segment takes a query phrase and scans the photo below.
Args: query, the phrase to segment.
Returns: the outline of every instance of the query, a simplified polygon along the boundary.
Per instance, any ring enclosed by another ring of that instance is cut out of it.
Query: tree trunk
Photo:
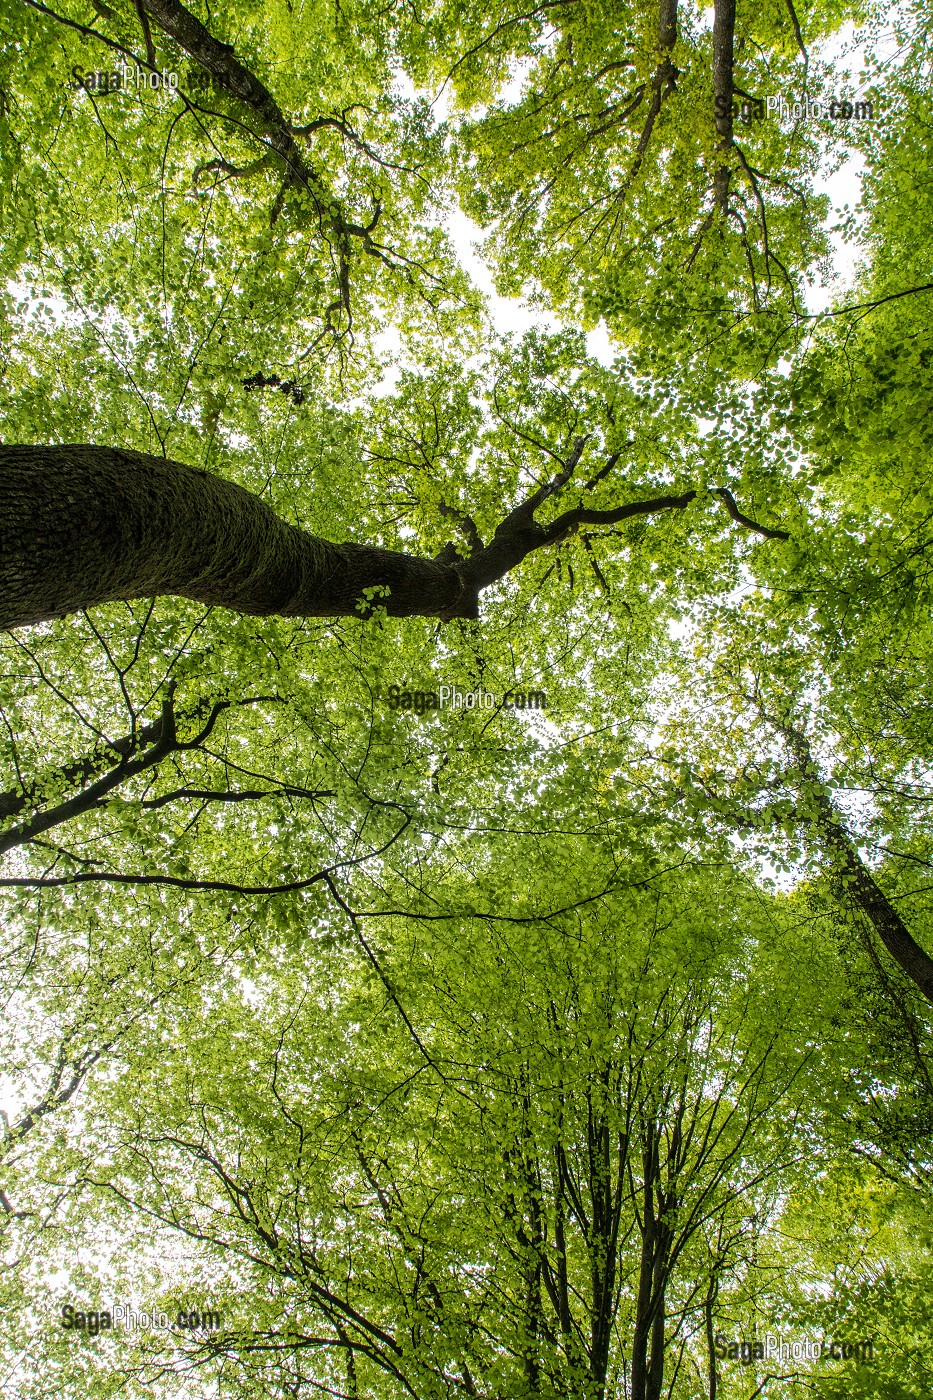
[[[477,594],[454,563],[424,559],[365,545],[329,543],[282,520],[261,499],[241,487],[202,470],[134,451],[87,445],[50,446],[0,446],[0,629],[33,624],[110,601],[171,594],[253,615],[316,616],[359,616],[364,589],[380,587],[389,593],[371,600],[394,616],[477,617]]]
[[[825,844],[834,859],[841,894],[865,915],[890,955],[913,982],[929,1003],[933,1004],[933,959],[915,940],[898,912],[887,898],[838,822],[825,821],[821,829]],[[827,801],[825,806],[833,811],[832,804]]]
[[[933,958],[915,939],[861,858],[855,844],[848,836],[840,814],[822,786],[818,767],[813,758],[806,732],[789,721],[760,710],[761,714],[783,737],[796,762],[799,790],[806,793],[818,814],[818,820],[814,825],[832,865],[843,896],[865,916],[889,953],[929,1002],[933,1005]]]

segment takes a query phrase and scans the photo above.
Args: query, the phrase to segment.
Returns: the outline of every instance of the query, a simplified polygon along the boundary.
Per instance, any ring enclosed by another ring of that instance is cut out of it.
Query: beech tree
[[[930,43],[923,10],[822,3],[472,4],[397,7],[28,1],[0,19],[0,336],[0,862],[3,1066],[0,1159],[4,1384],[11,1395],[522,1400],[787,1400],[799,1394],[927,1397],[933,1360],[924,1251],[932,1161],[929,520]],[[773,1364],[760,1348],[765,1335],[849,1344],[849,1353]],[[833,213],[822,181],[857,153],[862,203]],[[167,1323],[90,1328],[119,1305]],[[484,272],[465,247],[463,214],[483,238]],[[859,269],[834,282],[829,260],[849,246]],[[826,115],[841,96],[869,103],[862,118]],[[397,692],[446,697],[444,705],[393,706]],[[544,708],[516,708],[506,697],[535,691]]]
[[[352,615],[371,587],[387,592],[387,611],[399,616],[475,617],[478,594],[538,546],[556,543],[585,525],[611,525],[638,514],[686,506],[696,495],[695,487],[601,510],[576,505],[542,528],[535,509],[569,480],[581,449],[579,442],[565,456],[555,478],[506,512],[484,547],[468,511],[462,519],[471,545],[469,563],[453,568],[454,547],[434,562],[394,559],[365,541],[338,551],[275,526],[267,512],[205,477],[108,450],[5,454],[3,469],[3,627],[50,619],[102,601],[173,593],[258,614]],[[116,11],[99,12],[103,31],[36,4],[44,20],[40,44],[61,26],[117,54],[123,66],[114,76],[122,96],[127,61],[165,91],[152,31],[206,75],[227,106],[218,123],[261,154],[241,167],[221,155],[197,165],[189,178],[250,179],[267,170],[281,183],[269,220],[274,228],[288,206],[326,254],[336,294],[315,312],[324,323],[314,343],[342,345],[354,326],[355,268],[362,257],[406,282],[433,310],[440,292],[456,290],[457,280],[435,257],[436,268],[378,241],[386,224],[382,184],[368,191],[374,213],[366,224],[357,221],[298,143],[334,131],[382,175],[398,167],[343,116],[316,116],[309,122],[289,118],[264,82],[228,45],[182,5],[159,3],[124,18]],[[782,291],[762,306],[752,250],[741,209],[730,203],[731,164],[748,181],[760,208],[764,276],[770,287],[772,266],[780,267],[786,293],[806,266],[784,249],[769,225],[757,175],[734,137],[732,111],[735,82],[735,5],[717,7],[710,60],[717,136],[710,211],[693,217],[691,269],[718,217],[717,241],[729,248],[734,225],[740,226],[757,315],[782,305]],[[615,137],[614,161],[625,160],[629,118],[644,119],[628,175],[612,200],[619,207],[642,172],[661,113],[682,75],[670,58],[678,40],[677,5],[663,3],[653,33],[636,11],[611,43],[631,56],[601,66],[598,78],[611,81],[658,53],[652,73],[597,131]],[[423,42],[446,17],[442,11],[415,34],[405,22],[391,40],[409,52],[415,72],[424,67]],[[212,141],[208,125],[219,121],[179,88],[190,123]],[[502,18],[506,32],[517,27],[523,43],[540,32],[545,10],[531,17]],[[595,132],[567,155],[579,193]],[[690,83],[709,82],[703,56],[697,55],[689,74]],[[721,252],[701,259],[700,285],[721,262]],[[467,49],[463,93],[478,49],[489,54],[488,42]],[[569,98],[565,89],[542,104],[556,115]],[[719,488],[735,519],[744,520],[725,482]],[[589,37],[584,63],[604,48]],[[560,42],[572,47],[576,25],[573,19]],[[708,121],[690,134],[700,150]],[[283,383],[259,371],[252,384]],[[670,277],[671,248],[664,248],[662,269]],[[694,195],[700,205],[706,194],[702,175]],[[97,110],[91,87],[80,78],[90,106]],[[608,241],[611,248],[620,215],[617,207]],[[491,50],[500,65],[503,56],[498,39]],[[799,193],[795,218],[807,204]],[[35,250],[17,247],[21,261]],[[415,223],[414,245],[425,239]],[[523,120],[521,107],[508,128]]]
[[[478,595],[534,550],[561,542],[584,525],[611,525],[639,516],[688,506],[698,494],[660,495],[605,510],[573,506],[545,525],[535,519],[536,509],[570,480],[585,443],[578,439],[559,473],[509,512],[485,547],[470,515],[461,522],[472,546],[463,560],[451,544],[433,561],[356,543],[336,545],[283,522],[257,497],[235,485],[170,460],[117,449],[79,446],[0,448],[0,483],[4,494],[0,625],[10,628],[54,619],[99,603],[172,594],[252,615],[351,616],[370,610],[374,599],[391,616],[425,616],[447,620],[479,617]],[[786,538],[786,532],[760,526],[739,512],[730,490],[716,487],[733,520],[768,537]]]

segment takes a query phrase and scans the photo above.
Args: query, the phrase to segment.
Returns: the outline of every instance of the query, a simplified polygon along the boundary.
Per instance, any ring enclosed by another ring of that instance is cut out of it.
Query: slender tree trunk
[[[665,1325],[665,1300],[672,1232],[665,1220],[665,1196],[661,1186],[660,1131],[657,1125],[648,1123],[643,1155],[643,1212],[641,1224],[641,1252],[632,1353],[631,1400],[660,1400],[663,1385]]]
[[[708,1400],[717,1400],[718,1378],[716,1361],[714,1324],[713,1319],[713,1310],[718,1293],[718,1284],[715,1274],[711,1277],[704,1305],[704,1316],[709,1364]]]
[[[933,1005],[933,959],[915,940],[897,911],[874,879],[840,825],[827,822],[822,828],[823,839],[835,862],[841,894],[865,915],[888,952],[929,1002]]]
[[[843,896],[866,917],[888,952],[929,1002],[933,1005],[933,958],[915,939],[861,858],[855,845],[846,832],[841,815],[821,786],[818,766],[814,760],[805,731],[787,720],[769,715],[762,709],[761,714],[784,738],[796,762],[799,788],[806,792],[818,815],[814,828],[832,867]]]
[[[734,33],[736,10],[735,0],[715,0],[713,36],[713,80],[715,107],[715,125],[720,138],[718,149],[725,160],[714,176],[714,203],[723,213],[727,213],[731,171],[726,161],[734,143],[732,110],[734,94]]]
[[[329,543],[282,520],[262,500],[239,486],[205,471],[133,451],[88,445],[0,446],[0,629],[50,620],[103,602],[171,594],[253,615],[357,616],[364,590],[375,587],[389,590],[372,601],[394,616],[477,616],[477,596],[453,563],[428,560],[365,545]]]
[[[615,1192],[611,1162],[611,1134],[607,1115],[601,1108],[594,1112],[591,1095],[588,1117],[589,1174],[592,1212],[590,1255],[592,1297],[591,1338],[591,1367],[594,1400],[604,1400],[611,1348],[614,1313],[618,1227],[621,1206],[619,1193]],[[602,1072],[597,1099],[601,1105],[608,1090],[608,1072]]]
[[[651,1285],[653,1270],[654,1233],[653,1225],[646,1221],[642,1235],[639,1279],[636,1300],[636,1313],[632,1351],[631,1380],[631,1400],[646,1400],[648,1376],[648,1348],[651,1325]]]
[[[665,1353],[665,1307],[667,1272],[667,1261],[670,1242],[670,1230],[662,1223],[659,1228],[652,1279],[652,1300],[654,1311],[651,1324],[650,1351],[648,1360],[645,1393],[645,1400],[661,1400],[663,1384]]]
[[[632,1353],[631,1382],[631,1400],[647,1400],[649,1365],[649,1343],[653,1318],[653,1283],[658,1231],[654,1208],[654,1186],[658,1169],[658,1143],[654,1125],[649,1122],[643,1153],[643,1211],[641,1223],[641,1252]]]

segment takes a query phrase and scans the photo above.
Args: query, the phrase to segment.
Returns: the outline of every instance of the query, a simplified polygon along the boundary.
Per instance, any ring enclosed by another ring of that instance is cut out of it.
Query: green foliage
[[[6,7],[0,48],[1,396],[7,442],[99,442],[163,454],[234,479],[316,534],[430,556],[467,554],[583,446],[575,472],[539,504],[536,522],[694,492],[684,506],[579,525],[483,593],[480,622],[388,619],[375,594],[356,619],[253,619],[167,597],[114,605],[0,637],[4,1134],[0,1159],[4,1386],[11,1397],[159,1396],[646,1400],[652,1307],[662,1317],[663,1393],[677,1400],[799,1395],[919,1399],[931,1390],[929,1211],[933,1106],[930,1007],[855,901],[836,830],[921,947],[931,950],[931,619],[929,34],[922,9],[779,3],[738,8],[734,76],[740,94],[833,96],[845,85],[827,47],[857,23],[878,121],[847,125],[737,121],[728,151],[715,124],[711,12],[682,7],[669,87],[645,136],[660,51],[657,8],[585,2],[533,7],[234,4],[192,12],[270,91],[309,174],[287,179],[274,120],[221,83],[196,85],[205,70],[140,6]],[[444,222],[455,203],[481,225],[495,286],[543,313],[527,333],[497,331]],[[713,1361],[710,1341],[875,1338],[874,1361],[795,1361],[786,1377],[761,1359]],[[221,1328],[79,1333],[59,1326],[66,1301],[85,1308],[217,1309]],[[857,282],[823,318],[802,309],[843,234],[862,257]],[[834,227],[818,179],[854,149],[864,160],[862,201]],[[393,709],[391,687],[490,693],[491,707]],[[103,90],[72,75],[112,71],[118,59],[180,81]],[[591,354],[586,333],[603,320],[614,363]],[[513,690],[545,692],[545,709],[508,707]],[[725,212],[712,196],[724,168],[732,194]],[[884,58],[890,22],[902,57]]]

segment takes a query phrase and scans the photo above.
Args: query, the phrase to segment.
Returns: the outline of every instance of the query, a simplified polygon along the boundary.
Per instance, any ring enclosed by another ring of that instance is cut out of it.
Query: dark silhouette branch
[[[54,11],[39,0],[24,0],[28,6],[47,17],[81,34],[83,38],[95,40],[128,59],[135,65],[148,66],[145,60],[140,60],[134,52],[106,35],[95,29]],[[93,6],[104,18],[115,13],[107,7],[103,9],[98,5]]]
[[[107,749],[121,758],[127,758],[140,749],[158,742],[162,733],[162,720],[144,726],[132,734],[107,742]],[[51,772],[47,777],[55,786],[61,783],[69,785],[100,775],[104,762],[103,757],[96,754],[75,761]],[[0,819],[14,817],[30,805],[42,805],[35,787],[18,791],[10,789],[0,794]]]
[[[67,787],[101,776],[106,771],[108,756],[114,754],[123,761],[141,750],[158,743],[163,733],[163,722],[161,717],[152,723],[147,724],[116,740],[104,739],[94,752],[76,761],[48,771],[18,791],[11,789],[0,793],[0,819],[14,817],[29,806],[40,807],[44,805],[43,790]],[[221,713],[228,709],[260,703],[279,703],[281,698],[276,695],[259,695],[234,701],[202,702],[177,717],[177,727],[186,730],[193,723],[200,724],[208,713],[208,721],[192,740],[176,742],[178,752],[200,747],[210,735]]]
[[[25,888],[29,889],[62,888],[88,883],[103,883],[132,886],[156,886],[174,888],[195,892],[221,892],[242,895],[274,895],[304,890],[325,879],[324,871],[300,880],[264,885],[247,885],[232,881],[204,879],[155,874],[146,874],[96,870],[75,872],[60,876],[10,877],[0,878],[0,888]]]
[[[791,20],[798,47],[804,59],[804,85],[806,86],[809,59],[807,50],[804,42],[800,24],[793,1],[794,0],[786,0],[787,7]]]
[[[613,453],[608,458],[603,467],[590,479],[584,483],[584,489],[589,490],[594,489],[599,482],[607,477],[614,467],[620,458],[621,453]]]
[[[314,801],[324,798],[334,797],[336,793],[332,790],[309,790],[288,785],[274,788],[227,790],[189,788],[185,787],[176,789],[157,798],[142,800],[140,806],[146,810],[155,810],[178,800],[198,800],[206,803],[210,802],[233,803],[259,800],[270,797],[295,797]]]
[[[173,704],[175,685],[170,681],[163,704],[159,728],[159,737],[151,749],[136,759],[125,759],[115,768],[74,796],[41,813],[37,813],[27,821],[0,834],[0,855],[65,822],[100,805],[105,797],[129,779],[161,762],[168,754],[181,747],[177,740],[175,715]],[[211,728],[221,707],[215,707],[215,714],[209,723]]]
[[[730,516],[735,522],[767,538],[786,540],[790,539],[790,534],[784,530],[762,526],[758,524],[739,510],[732,494],[727,488],[710,488],[712,493],[718,496],[723,501]]]
[[[135,0],[135,5],[143,33],[146,49],[147,61],[151,67],[155,67],[157,62],[156,55],[152,39],[151,30],[145,10],[139,0]]]
[[[835,317],[844,315],[854,311],[875,309],[890,302],[911,295],[933,290],[933,282],[902,290],[867,302],[855,304],[830,311],[823,311],[815,313],[800,313],[798,319],[802,320]]]
[[[212,732],[221,713],[230,707],[231,701],[221,701],[214,704],[205,724],[193,739],[179,740],[173,703],[175,686],[170,681],[160,718],[156,723],[145,727],[135,737],[131,735],[114,742],[110,747],[123,755],[120,763],[74,796],[36,814],[27,821],[0,834],[0,854],[29,841],[85,812],[104,806],[109,795],[128,781],[146,770],[156,767],[169,755],[200,748]],[[159,807],[182,796],[198,796],[205,800],[240,800],[247,796],[266,796],[275,794],[311,798],[334,795],[283,785],[279,788],[245,794],[181,789],[158,799],[142,802],[142,807]],[[95,771],[95,759],[89,758],[59,770],[56,776],[74,780]],[[20,811],[33,799],[29,793],[18,794],[4,793],[5,805]],[[153,746],[134,760],[130,756],[150,741]]]

